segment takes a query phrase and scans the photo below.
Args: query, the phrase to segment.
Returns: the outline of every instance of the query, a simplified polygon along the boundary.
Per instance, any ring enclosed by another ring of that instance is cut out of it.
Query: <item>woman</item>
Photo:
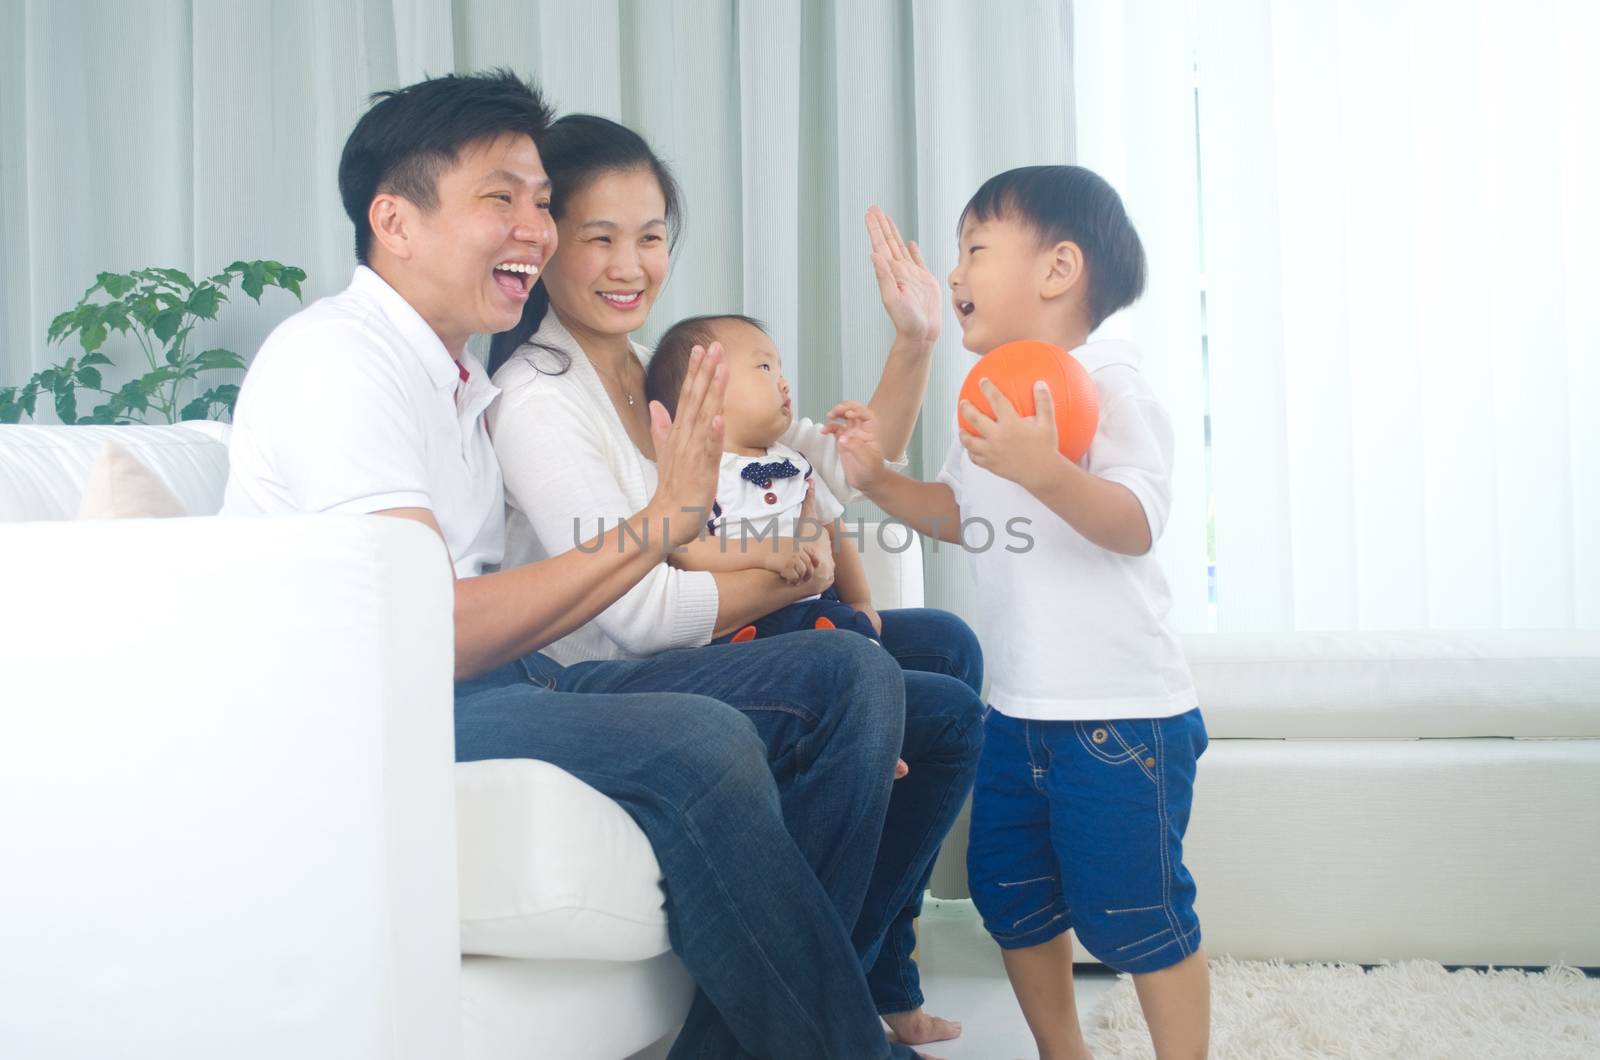
[[[502,395],[490,421],[509,496],[507,563],[535,562],[595,538],[607,522],[635,509],[656,483],[649,410],[642,393],[646,351],[629,339],[643,325],[667,275],[681,214],[677,183],[644,141],[625,127],[595,116],[575,115],[556,121],[538,147],[554,187],[551,205],[561,250],[547,263],[518,328],[496,337],[489,364]],[[972,631],[953,615],[924,608],[883,612],[883,643],[906,671],[906,734],[902,753],[911,773],[894,785],[877,860],[863,896],[841,895],[840,918],[850,925],[878,1009],[901,1042],[916,1044],[956,1036],[960,1025],[922,1012],[912,927],[935,857],[969,790],[981,742],[981,658]],[[562,663],[641,656],[700,646],[820,587],[813,580],[792,587],[770,571],[688,572],[661,565],[595,620],[546,650]],[[903,452],[921,403],[943,303],[937,282],[884,214],[874,208],[867,220],[881,296],[898,333],[872,406],[880,417],[887,451]],[[804,763],[774,760],[786,821],[825,885],[852,868],[831,863],[832,852],[807,845],[817,819],[851,811],[805,780]],[[840,497],[850,496],[829,429],[798,418],[783,441],[802,452]],[[810,721],[787,703],[747,712],[774,752]]]

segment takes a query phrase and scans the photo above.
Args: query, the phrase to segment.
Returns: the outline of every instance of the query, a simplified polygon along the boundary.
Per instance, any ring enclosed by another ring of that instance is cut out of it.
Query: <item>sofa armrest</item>
[[[862,555],[875,608],[881,612],[886,609],[924,607],[923,560],[920,540],[907,526],[898,522],[869,522],[862,524],[860,536],[850,533]]]
[[[0,736],[0,875],[7,883],[0,924],[7,951],[0,1037],[28,1056],[281,1057],[285,1056],[448,1057],[460,1054],[452,731],[452,586],[443,544],[424,528],[401,520],[360,517],[299,517],[282,519],[189,519],[0,525],[0,643],[4,648],[4,729]]]

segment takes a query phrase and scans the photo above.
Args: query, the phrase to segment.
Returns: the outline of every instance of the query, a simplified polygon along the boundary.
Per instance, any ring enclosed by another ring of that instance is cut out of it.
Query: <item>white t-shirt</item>
[[[230,438],[230,469],[221,514],[370,513],[393,508],[429,508],[440,527],[457,575],[465,578],[499,566],[504,552],[504,492],[483,414],[498,393],[479,362],[465,354],[459,366],[424,319],[374,271],[360,265],[345,291],[318,301],[274,328],[254,359],[241,388]]]
[[[732,538],[748,536],[764,538],[796,536],[798,522],[809,483],[815,482],[814,507],[818,521],[828,523],[842,515],[843,508],[821,477],[814,475],[809,461],[793,448],[777,442],[764,456],[754,457],[725,452],[722,458],[716,495],[707,529]],[[769,465],[781,465],[786,462],[796,470],[792,475],[777,474],[765,479],[755,470]]]
[[[657,488],[657,467],[632,442],[590,360],[553,312],[549,313],[534,338],[500,368],[494,378],[503,395],[488,413],[494,442],[505,478],[508,505],[506,567],[538,561],[569,551],[643,508]],[[667,650],[708,644],[713,634],[720,597],[711,572],[681,570],[660,563],[597,618],[543,650],[563,665],[591,659],[643,658]],[[805,456],[836,496],[850,496],[834,439],[808,418],[796,418],[781,441]],[[647,362],[651,352],[635,343],[634,352]],[[560,350],[564,359],[541,346]]]
[[[1173,716],[1197,707],[1197,694],[1177,636],[1167,621],[1172,599],[1163,573],[1153,554],[1125,556],[1094,545],[1021,486],[976,466],[957,440],[938,478],[952,487],[964,521],[981,518],[993,527],[993,545],[981,548],[991,535],[977,524],[964,533],[977,586],[979,633],[991,682],[992,706],[1012,717],[1045,720],[1088,720]],[[1081,465],[1094,474],[1127,487],[1142,504],[1154,543],[1161,535],[1170,510],[1174,441],[1169,418],[1138,371],[1139,350],[1124,341],[1097,341],[1071,351],[1096,384],[1099,403],[1098,428]]]

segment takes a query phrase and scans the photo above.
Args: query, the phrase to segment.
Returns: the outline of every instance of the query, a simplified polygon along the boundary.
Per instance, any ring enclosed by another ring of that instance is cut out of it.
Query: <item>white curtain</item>
[[[1184,628],[1236,630],[1600,627],[1600,268],[1593,250],[1600,242],[1600,6],[1578,0],[1173,0],[1162,4],[1077,0],[1079,157],[1121,186],[1152,250],[1151,296],[1114,326],[1141,338],[1179,423],[1181,475],[1174,530],[1165,544]],[[1214,516],[1216,601],[1206,615],[1204,566],[1193,550],[1209,505]]]
[[[504,65],[538,80],[561,112],[590,110],[641,130],[676,169],[686,192],[688,225],[671,280],[651,321],[655,334],[682,315],[726,308],[765,318],[794,362],[802,410],[816,417],[842,396],[869,396],[893,335],[878,303],[862,221],[867,206],[881,203],[921,245],[940,281],[953,265],[958,210],[983,178],[1014,165],[1071,160],[1073,124],[1069,0],[1030,0],[979,6],[957,0],[433,0],[0,0],[0,351],[0,387],[72,352],[45,346],[44,334],[52,315],[73,304],[97,272],[160,264],[210,273],[237,258],[272,258],[307,269],[307,300],[342,288],[352,267],[351,232],[338,201],[334,179],[340,147],[371,92],[439,73]],[[953,399],[971,361],[951,320],[939,345],[928,409],[911,452],[914,470],[936,471],[953,436]],[[269,329],[296,307],[289,295],[269,289],[259,309],[239,294],[223,323],[199,340],[250,355]],[[971,596],[963,557],[947,548],[930,557],[930,601],[965,611]]]

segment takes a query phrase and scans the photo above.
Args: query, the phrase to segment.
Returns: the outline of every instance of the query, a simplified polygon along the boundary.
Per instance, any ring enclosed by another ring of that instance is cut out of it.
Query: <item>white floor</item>
[[[922,1047],[928,1055],[947,1060],[1013,1060],[1036,1057],[1033,1043],[1007,981],[998,949],[983,929],[970,901],[927,900],[918,927],[918,954],[927,1011],[961,1021],[964,1029],[961,1038]],[[1079,966],[1074,976],[1079,1015],[1086,1015],[1115,982],[1115,975],[1100,965]],[[635,1055],[631,1060],[658,1060],[666,1055],[667,1047],[662,1044]]]

